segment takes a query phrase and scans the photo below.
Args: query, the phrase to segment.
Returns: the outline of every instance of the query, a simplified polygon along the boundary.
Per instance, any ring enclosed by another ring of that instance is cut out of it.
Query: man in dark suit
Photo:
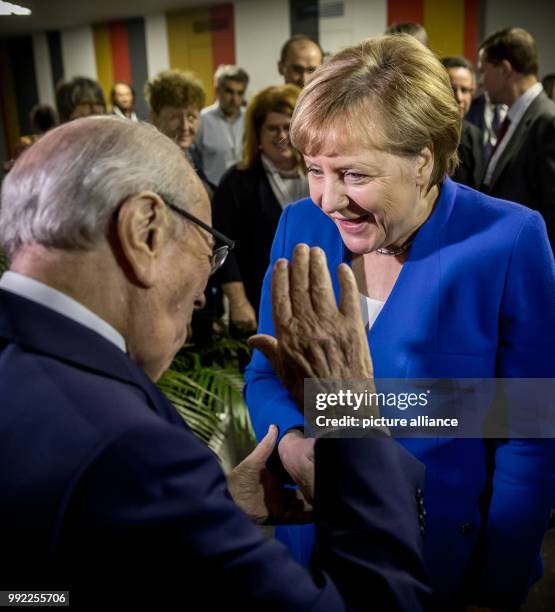
[[[477,94],[472,101],[470,108],[465,117],[466,121],[472,124],[478,128],[482,136],[482,141],[484,161],[489,159],[497,141],[497,135],[507,112],[507,106],[503,104],[492,105],[487,94],[482,90]]]
[[[493,104],[507,104],[509,110],[498,135],[498,141],[489,160],[482,185],[483,190],[496,197],[519,202],[539,211],[544,216],[552,248],[555,244],[555,103],[547,97],[538,78],[538,59],[535,42],[531,35],[523,29],[512,27],[493,33],[480,46],[478,66],[482,76],[483,85]]]
[[[457,151],[459,156],[459,165],[452,177],[455,181],[469,186],[473,188],[479,188],[484,169],[483,136],[481,131],[476,126],[464,119],[470,108],[476,87],[476,79],[473,65],[464,57],[451,56],[442,58],[441,62],[447,71],[462,121],[461,140]]]
[[[274,426],[259,447],[226,479],[211,451],[198,441],[152,381],[160,376],[184,341],[194,306],[201,306],[206,279],[222,260],[222,250],[213,251],[213,239],[226,240],[210,228],[210,205],[201,184],[175,144],[151,127],[106,116],[73,121],[49,133],[18,160],[2,188],[0,243],[11,257],[11,268],[0,280],[0,533],[4,566],[0,570],[0,589],[35,590],[69,589],[73,607],[101,609],[114,605],[164,610],[179,604],[192,610],[234,605],[243,610],[421,610],[428,594],[421,553],[421,465],[382,431],[365,440],[321,439],[315,449],[316,478],[314,512],[319,537],[311,574],[293,562],[279,543],[265,539],[251,520],[299,520],[299,508],[278,495],[264,466],[278,435]],[[371,376],[370,354],[351,348],[366,345],[351,272],[347,270],[343,289],[352,307],[343,309],[341,331],[356,376]],[[293,301],[313,259],[325,266],[319,253],[294,264],[290,289],[275,290],[280,306]],[[287,354],[291,382],[298,386],[297,358],[287,335],[277,334],[276,351]],[[276,322],[302,324],[305,313],[296,311],[285,320],[278,309]],[[330,337],[329,354],[343,349]],[[330,313],[338,312],[330,294]],[[322,287],[313,288],[323,300]]]

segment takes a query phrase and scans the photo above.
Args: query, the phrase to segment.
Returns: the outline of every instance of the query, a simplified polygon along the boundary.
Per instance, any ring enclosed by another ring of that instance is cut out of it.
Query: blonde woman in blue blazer
[[[324,249],[337,296],[337,266],[342,262],[351,263],[367,312],[368,337],[377,378],[555,378],[555,267],[543,220],[537,212],[511,202],[494,199],[447,179],[455,164],[460,122],[447,75],[432,53],[407,35],[372,39],[339,53],[317,71],[300,96],[291,126],[292,143],[305,155],[311,197],[287,208],[282,215],[271,253],[271,266],[281,257],[290,258],[298,242]],[[510,609],[524,601],[529,586],[541,573],[539,552],[555,489],[555,445],[553,439],[478,439],[433,438],[405,440],[401,442],[427,466],[425,557],[440,609]],[[271,422],[279,426],[281,439],[271,467],[287,481],[297,484],[311,497],[313,440],[304,435],[303,414],[282,386],[265,355],[270,355],[268,338],[257,337],[255,354],[246,374],[246,396],[257,437],[263,436]],[[301,562],[307,562],[313,542],[310,527],[293,527],[277,532]],[[273,335],[269,272],[262,291],[259,333]]]

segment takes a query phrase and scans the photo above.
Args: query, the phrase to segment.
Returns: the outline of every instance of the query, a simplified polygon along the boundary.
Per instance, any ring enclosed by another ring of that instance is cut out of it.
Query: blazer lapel
[[[408,355],[415,351],[432,353],[438,351],[439,307],[440,277],[441,279],[440,252],[444,226],[451,214],[456,194],[456,184],[447,178],[443,183],[439,198],[429,219],[418,232],[408,257],[394,286],[382,310],[368,334],[368,338],[375,366],[375,377],[380,378],[401,378],[406,375]],[[407,331],[401,335],[394,331],[401,327]]]
[[[507,144],[496,165],[489,185],[489,190],[493,190],[496,182],[499,178],[504,170],[512,159],[518,154],[528,134],[529,125],[538,113],[541,104],[542,92],[532,102],[521,119]]]

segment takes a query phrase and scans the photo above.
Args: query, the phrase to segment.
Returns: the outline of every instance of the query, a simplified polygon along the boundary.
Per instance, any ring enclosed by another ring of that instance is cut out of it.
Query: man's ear
[[[501,69],[502,74],[506,77],[510,75],[510,74],[514,72],[514,70],[512,64],[507,60],[505,59],[501,61],[499,65]]]
[[[153,124],[156,128],[158,125],[158,114],[152,110],[151,110],[149,114],[149,122]]]
[[[281,76],[284,76],[284,66],[282,62],[280,61],[278,61],[277,65],[278,71]]]
[[[415,177],[417,186],[428,187],[434,167],[434,157],[431,151],[427,146],[416,157]]]
[[[151,287],[155,282],[158,269],[157,265],[164,245],[168,238],[169,232],[169,226],[167,208],[159,196],[152,192],[147,191],[131,196],[124,201],[118,211],[117,234],[123,255],[137,282],[144,287]]]

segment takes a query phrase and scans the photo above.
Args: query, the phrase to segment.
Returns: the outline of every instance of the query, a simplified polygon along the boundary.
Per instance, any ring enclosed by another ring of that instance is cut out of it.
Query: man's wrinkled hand
[[[256,447],[228,476],[228,488],[235,503],[254,521],[259,524],[298,524],[307,523],[312,520],[311,510],[295,490],[283,488],[277,479],[266,469],[266,463],[274,449],[279,431],[275,425],[271,425],[267,434]]]
[[[373,367],[361,315],[358,288],[351,268],[346,264],[341,264],[337,270],[341,293],[340,303],[337,307],[325,255],[322,249],[300,244],[295,247],[291,267],[285,259],[277,260],[272,273],[272,304],[276,338],[263,334],[249,338],[249,345],[263,353],[284,385],[301,408],[303,404],[304,378],[370,380],[373,376]]]

